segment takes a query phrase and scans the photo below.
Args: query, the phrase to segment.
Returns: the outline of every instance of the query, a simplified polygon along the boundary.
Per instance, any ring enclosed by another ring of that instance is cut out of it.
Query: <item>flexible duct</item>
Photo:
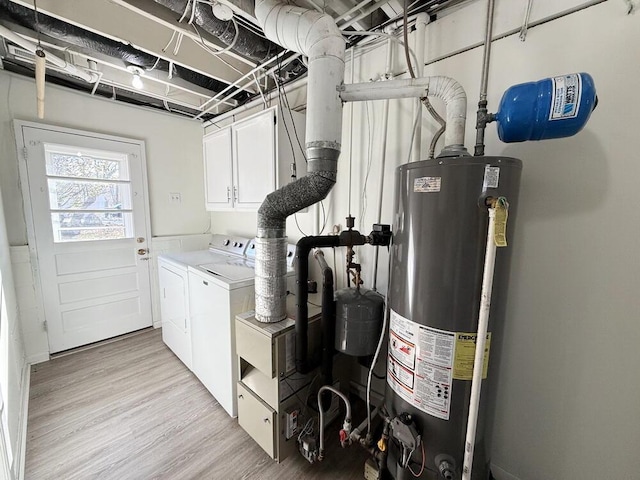
[[[209,33],[218,38],[226,45],[233,45],[232,50],[259,63],[263,62],[279,52],[280,48],[251,31],[239,25],[236,39],[236,27],[232,21],[220,20],[214,15],[210,3],[201,3],[195,0],[153,0],[158,3],[181,15],[189,8],[188,13],[190,13],[192,7],[187,6],[195,4],[194,20],[196,24]]]
[[[42,51],[45,53],[46,61],[62,69],[68,73],[89,83],[95,83],[98,79],[98,75],[70,64],[63,59],[49,52],[45,52],[41,49],[35,44],[21,37],[0,24],[0,36],[22,47],[35,55],[38,50]]]
[[[335,22],[330,16],[314,11],[281,3],[277,0],[257,0],[255,10],[256,16],[268,38],[288,49],[308,56],[308,89],[306,139],[306,153],[308,164],[308,175],[268,195],[258,211],[255,293],[256,297],[256,318],[263,322],[275,322],[286,318],[286,287],[284,274],[286,270],[286,218],[295,213],[324,199],[335,184],[342,126],[342,104],[337,88],[343,84],[345,42]]]
[[[38,14],[38,23],[36,24],[33,10],[14,3],[8,0],[0,0],[0,14],[20,25],[40,33],[75,46],[98,52],[113,58],[119,58],[129,64],[141,67],[146,70],[152,68],[168,72],[169,64],[166,60],[160,60],[155,56],[139,50],[133,47],[86,30],[41,13]],[[226,87],[226,84],[178,65],[174,65],[175,74],[184,80],[212,91],[219,91]]]

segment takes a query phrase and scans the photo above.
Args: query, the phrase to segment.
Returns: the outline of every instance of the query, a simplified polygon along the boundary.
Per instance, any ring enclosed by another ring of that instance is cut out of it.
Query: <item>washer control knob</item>
[[[288,251],[287,253],[287,257],[291,257],[293,256],[293,252],[292,251]]]
[[[238,247],[238,242],[234,242],[233,245],[234,247]]]
[[[223,246],[228,246],[230,244],[230,240],[229,239],[225,239],[223,242]]]

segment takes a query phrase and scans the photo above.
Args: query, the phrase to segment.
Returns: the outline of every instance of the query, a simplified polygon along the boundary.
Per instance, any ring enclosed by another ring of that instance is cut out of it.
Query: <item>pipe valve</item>
[[[374,224],[373,229],[369,236],[369,244],[376,246],[390,246],[392,238],[391,226],[386,224]]]

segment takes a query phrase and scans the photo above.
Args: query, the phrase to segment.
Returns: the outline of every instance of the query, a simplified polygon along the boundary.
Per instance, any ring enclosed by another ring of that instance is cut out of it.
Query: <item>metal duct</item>
[[[181,15],[187,11],[187,16],[190,16],[191,8],[195,8],[194,17],[195,23],[209,33],[218,38],[227,45],[232,45],[236,36],[236,25],[238,29],[238,36],[233,45],[232,50],[257,62],[262,63],[281,51],[278,46],[236,23],[219,19],[214,15],[210,4],[187,0],[153,0],[157,3],[164,6]]]
[[[0,13],[17,24],[66,43],[100,53],[115,58],[123,59],[126,63],[150,70],[155,64],[155,69],[168,72],[170,63],[155,56],[139,50],[131,46],[102,36],[44,14],[38,12],[38,24],[36,24],[33,10],[16,4],[8,0],[0,0]],[[189,82],[215,92],[222,90],[227,84],[174,64],[174,74],[179,77]]]
[[[342,102],[338,94],[338,87],[343,84],[345,42],[332,17],[318,12],[285,4],[277,0],[257,0],[255,8],[256,16],[267,37],[286,48],[308,56],[308,84],[306,130],[306,150],[308,165],[308,175],[268,195],[258,211],[258,219],[255,290],[256,300],[256,318],[262,322],[275,322],[286,318],[286,284],[284,275],[286,271],[286,218],[300,210],[324,199],[335,184],[342,129]]]

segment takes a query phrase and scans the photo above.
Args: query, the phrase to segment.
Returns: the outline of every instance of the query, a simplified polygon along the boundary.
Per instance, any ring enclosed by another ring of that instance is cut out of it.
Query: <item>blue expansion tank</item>
[[[597,104],[597,97],[593,79],[588,73],[577,73],[543,79],[537,82],[524,83],[510,87],[503,95],[496,118],[499,138],[507,143],[568,137],[576,134],[584,127]]]

